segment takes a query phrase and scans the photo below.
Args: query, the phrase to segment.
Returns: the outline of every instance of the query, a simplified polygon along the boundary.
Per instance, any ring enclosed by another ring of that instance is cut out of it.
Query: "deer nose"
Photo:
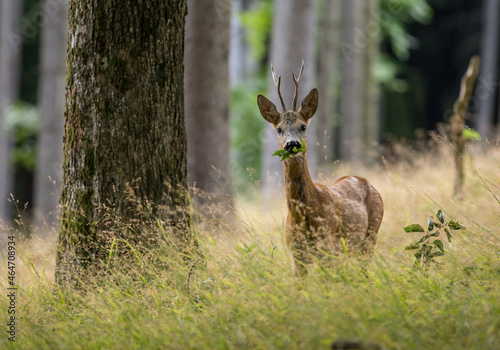
[[[301,147],[301,143],[297,141],[291,141],[287,142],[284,148],[287,151],[291,151],[295,148],[300,149]]]

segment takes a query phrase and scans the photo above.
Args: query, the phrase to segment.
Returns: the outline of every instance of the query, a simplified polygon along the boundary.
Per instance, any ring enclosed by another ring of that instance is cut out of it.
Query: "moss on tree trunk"
[[[108,227],[104,224],[102,206],[108,207],[126,221],[137,221],[137,202],[130,197],[131,188],[136,199],[142,203],[153,203],[152,214],[176,229],[170,230],[176,241],[190,242],[191,209],[187,190],[186,135],[184,119],[183,59],[186,0],[173,0],[157,1],[149,0],[124,2],[117,0],[71,0],[69,10],[69,32],[68,36],[63,178],[62,194],[60,201],[62,208],[57,257],[57,279],[61,281],[75,276],[106,254],[103,236]]]

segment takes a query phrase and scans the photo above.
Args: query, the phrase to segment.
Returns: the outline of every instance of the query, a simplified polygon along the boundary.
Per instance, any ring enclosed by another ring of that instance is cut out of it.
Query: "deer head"
[[[292,152],[292,157],[296,156],[303,153],[299,152],[293,153],[294,147],[300,149],[302,140],[307,141],[306,131],[310,120],[316,112],[318,105],[318,91],[316,88],[312,89],[302,102],[298,112],[296,108],[300,85],[300,82],[304,67],[304,62],[302,61],[301,70],[297,79],[292,68],[292,75],[295,85],[295,92],[291,111],[287,110],[282,96],[280,90],[281,76],[276,76],[274,69],[271,63],[271,68],[274,81],[282,107],[282,112],[279,112],[276,107],[269,99],[262,95],[258,95],[257,101],[261,114],[265,120],[271,124],[276,131],[280,148]]]

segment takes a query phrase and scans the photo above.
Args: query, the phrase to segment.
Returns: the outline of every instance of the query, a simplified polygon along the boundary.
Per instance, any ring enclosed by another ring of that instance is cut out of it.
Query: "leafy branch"
[[[299,152],[303,152],[303,153],[307,152],[306,147],[304,140],[300,140],[302,141],[301,146],[298,150],[295,146],[292,151],[281,149],[275,152],[274,152],[272,156],[277,156],[281,157],[281,161],[283,161],[291,156],[291,154],[297,153]]]
[[[444,255],[444,249],[443,242],[439,239],[436,238],[440,236],[442,229],[445,233],[448,241],[451,243],[452,236],[449,230],[462,230],[466,227],[458,222],[451,220],[445,223],[444,212],[439,209],[436,215],[438,222],[434,221],[432,216],[428,218],[427,232],[420,224],[413,224],[406,227],[404,229],[406,233],[420,232],[425,233],[418,241],[405,247],[405,250],[417,250],[414,254],[415,259],[413,266],[415,268],[429,268],[431,262],[436,263],[435,258]]]

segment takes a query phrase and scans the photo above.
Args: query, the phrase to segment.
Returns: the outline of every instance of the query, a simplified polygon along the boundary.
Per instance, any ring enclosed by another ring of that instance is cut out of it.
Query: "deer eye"
[[[282,133],[282,129],[279,127],[275,130],[280,134]]]
[[[301,127],[301,131],[304,131],[302,132],[306,131],[306,125],[302,125]]]

